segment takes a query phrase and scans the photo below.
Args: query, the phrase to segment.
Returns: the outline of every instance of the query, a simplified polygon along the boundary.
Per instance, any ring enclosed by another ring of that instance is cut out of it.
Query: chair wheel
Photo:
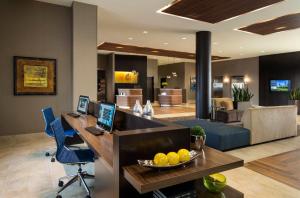
[[[58,184],[59,187],[61,187],[65,184],[64,183],[63,181],[59,181]],[[59,196],[60,196],[60,195],[59,194]]]
[[[51,153],[47,152],[45,154],[46,157],[50,156],[50,154]]]
[[[55,158],[51,158],[51,162],[55,162]]]
[[[56,198],[62,198],[62,196],[61,195],[57,195]]]
[[[87,195],[86,198],[91,198],[91,196],[89,195]]]

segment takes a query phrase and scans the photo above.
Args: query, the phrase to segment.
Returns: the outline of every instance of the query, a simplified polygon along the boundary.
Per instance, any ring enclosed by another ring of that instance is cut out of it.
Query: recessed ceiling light
[[[148,31],[143,31],[143,34],[148,34]]]
[[[218,45],[218,42],[213,42],[213,45]]]
[[[262,49],[261,53],[265,53],[264,49],[263,51]]]
[[[154,50],[150,52],[157,53],[160,51]]]
[[[185,37],[180,38],[183,40],[184,40],[188,39]]]
[[[120,46],[115,47],[118,49],[122,49],[124,47]]]
[[[281,30],[287,28],[286,26],[283,26],[275,28],[275,30]]]
[[[130,40],[133,40],[133,38],[131,37],[127,38]]]
[[[168,42],[165,42],[162,44],[167,45],[168,45]]]

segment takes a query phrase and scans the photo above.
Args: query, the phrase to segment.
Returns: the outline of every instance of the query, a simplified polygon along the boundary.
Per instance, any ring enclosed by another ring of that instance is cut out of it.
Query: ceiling
[[[237,17],[214,24],[157,13],[157,11],[171,3],[174,0],[78,0],[76,1],[98,5],[98,29],[98,44],[105,42],[109,42],[155,48],[195,53],[195,32],[203,30],[207,30],[212,32],[212,54],[219,56],[228,56],[234,59],[258,56],[263,55],[296,51],[300,51],[300,29],[280,32],[268,35],[258,35],[234,30],[236,29],[260,22],[276,18],[281,16],[300,12],[300,0],[287,0],[259,10],[241,15]],[[67,6],[71,6],[72,0],[40,0],[40,1],[63,5]]]

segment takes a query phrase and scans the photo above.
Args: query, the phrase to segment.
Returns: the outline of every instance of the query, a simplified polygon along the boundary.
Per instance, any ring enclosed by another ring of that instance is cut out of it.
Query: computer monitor
[[[81,95],[80,94],[77,108],[77,112],[84,114],[87,114],[89,104],[89,100],[90,101],[88,96],[85,96]]]
[[[99,115],[97,120],[97,124],[105,130],[109,132],[110,132],[113,130],[113,126],[115,114],[116,108],[116,104],[112,103],[100,103],[99,108]]]

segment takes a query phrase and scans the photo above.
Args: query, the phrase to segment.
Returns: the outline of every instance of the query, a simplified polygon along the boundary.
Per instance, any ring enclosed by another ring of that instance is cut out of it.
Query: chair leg
[[[79,177],[83,185],[89,196],[90,196],[90,190],[87,185],[84,179],[83,180],[83,176],[80,174],[79,173]]]
[[[79,176],[77,175],[74,177],[65,184],[58,192],[58,194],[68,187],[69,186],[81,178],[77,177]]]

